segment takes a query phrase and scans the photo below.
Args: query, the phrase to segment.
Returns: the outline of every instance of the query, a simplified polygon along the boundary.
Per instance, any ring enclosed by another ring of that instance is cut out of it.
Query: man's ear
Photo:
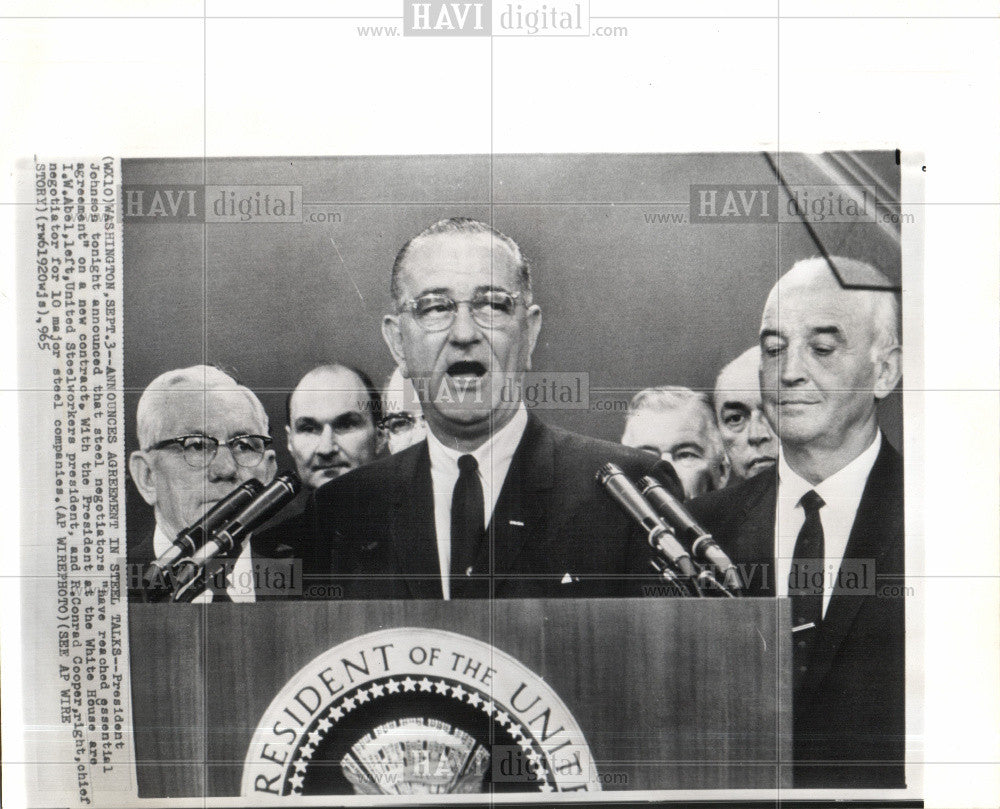
[[[145,452],[138,450],[132,453],[129,459],[129,472],[138,490],[145,501],[151,506],[156,506],[156,496],[155,473]]]
[[[902,373],[902,347],[897,344],[881,351],[876,361],[874,393],[876,399],[881,400],[891,393],[900,381]]]
[[[542,313],[540,308],[537,304],[533,304],[527,308],[526,314],[528,334],[528,339],[527,354],[524,361],[525,370],[531,370],[531,358],[540,334],[542,323]]]
[[[403,349],[403,342],[401,330],[397,316],[390,315],[386,315],[382,322],[382,332],[383,338],[401,372],[403,377],[409,378],[409,374]]]
[[[292,431],[290,425],[285,425],[286,437],[286,446],[290,453],[292,452],[292,443],[291,439],[292,435]]]

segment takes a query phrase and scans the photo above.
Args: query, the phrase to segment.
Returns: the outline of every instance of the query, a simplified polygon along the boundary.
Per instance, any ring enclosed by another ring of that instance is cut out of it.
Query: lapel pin
[[[514,526],[520,527],[524,527],[524,523],[520,521],[516,520],[509,520],[509,525]]]

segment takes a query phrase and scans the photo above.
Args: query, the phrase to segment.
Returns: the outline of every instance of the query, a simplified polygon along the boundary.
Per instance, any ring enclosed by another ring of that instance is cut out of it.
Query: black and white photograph
[[[905,548],[902,381],[900,155],[886,151],[806,154],[527,155],[221,160],[203,166],[197,160],[127,161],[122,165],[124,318],[130,653],[139,796],[407,794],[778,788],[905,788]],[[557,723],[523,679],[466,681],[480,666],[469,653],[443,650],[466,641],[488,643],[487,659],[509,655],[553,689],[569,717]],[[322,651],[340,664],[306,675],[302,667]],[[455,634],[415,645],[407,636],[432,629]],[[412,692],[385,691],[405,674],[421,682]],[[353,657],[329,652],[374,632]],[[376,643],[395,629],[409,642]],[[267,652],[245,640],[268,634]]]
[[[11,225],[0,324],[13,350],[4,371],[15,458],[2,486],[12,537],[2,597],[3,803],[12,807],[553,805],[992,807],[1000,800],[998,536],[1000,418],[997,103],[1000,66],[996,4],[851,4],[520,1],[234,2],[11,3],[0,13],[0,82],[9,92],[2,211]]]

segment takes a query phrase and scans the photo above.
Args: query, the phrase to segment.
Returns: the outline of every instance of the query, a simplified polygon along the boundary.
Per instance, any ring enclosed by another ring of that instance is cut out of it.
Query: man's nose
[[[335,453],[339,448],[335,432],[330,424],[325,424],[320,435],[316,450],[317,454],[329,455]]]
[[[773,434],[763,412],[759,410],[755,410],[751,415],[748,427],[748,443],[754,446],[760,446],[772,440]]]
[[[807,377],[807,373],[801,350],[789,346],[782,356],[780,361],[781,383],[785,386],[791,386],[799,384],[806,381]]]
[[[455,318],[449,331],[449,340],[455,343],[464,344],[475,342],[481,337],[480,328],[472,316],[471,304],[467,302],[457,303]]]
[[[212,480],[235,480],[238,472],[238,467],[235,461],[230,447],[226,444],[220,444],[214,458],[208,468],[209,478]]]

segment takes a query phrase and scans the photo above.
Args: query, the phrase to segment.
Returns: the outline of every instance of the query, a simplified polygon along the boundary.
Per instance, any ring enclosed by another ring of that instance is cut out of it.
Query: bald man
[[[336,597],[336,593],[324,591],[317,580],[325,575],[329,548],[317,540],[313,495],[320,487],[374,460],[382,445],[378,427],[381,411],[381,399],[369,376],[363,370],[337,363],[327,363],[314,368],[304,375],[286,399],[286,424],[287,446],[304,486],[298,497],[259,533],[260,541],[270,546],[292,549],[292,554],[302,561],[304,595],[308,598]]]
[[[730,464],[732,482],[748,478],[774,467],[777,459],[778,441],[764,413],[759,381],[760,349],[754,345],[723,368],[716,380],[713,401],[715,417]]]
[[[379,448],[380,397],[370,378],[362,370],[339,364],[331,363],[316,367],[304,375],[287,399],[287,421],[286,430],[289,450],[305,488],[314,490],[339,476],[373,460]]]
[[[777,465],[732,488],[704,496],[690,504],[694,516],[743,568],[750,595],[789,598],[793,633],[782,641],[792,646],[793,782],[796,787],[905,787],[905,674],[903,462],[878,428],[877,404],[895,388],[902,374],[898,300],[886,280],[873,266],[848,258],[801,260],[779,280],[767,299],[760,328],[761,386],[764,409],[781,442]],[[843,288],[831,265],[864,289]]]

